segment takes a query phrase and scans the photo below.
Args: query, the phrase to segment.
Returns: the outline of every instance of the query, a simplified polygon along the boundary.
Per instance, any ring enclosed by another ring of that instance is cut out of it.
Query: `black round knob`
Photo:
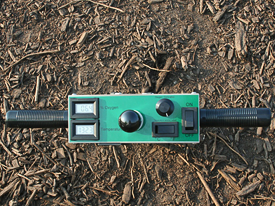
[[[164,116],[168,116],[172,114],[174,110],[174,105],[172,101],[168,99],[162,99],[158,101],[156,105],[156,110],[159,115]]]
[[[119,125],[122,130],[130,133],[135,131],[141,128],[143,121],[142,115],[138,112],[133,110],[126,110],[120,115],[119,120]]]

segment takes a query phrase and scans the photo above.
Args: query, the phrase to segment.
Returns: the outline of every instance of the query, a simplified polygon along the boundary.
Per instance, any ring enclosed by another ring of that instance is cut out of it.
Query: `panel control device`
[[[199,113],[199,96],[196,92],[191,94],[123,94],[101,95],[70,95],[68,98],[68,117],[69,143],[100,143],[104,144],[129,143],[199,143],[199,129],[200,121]]]

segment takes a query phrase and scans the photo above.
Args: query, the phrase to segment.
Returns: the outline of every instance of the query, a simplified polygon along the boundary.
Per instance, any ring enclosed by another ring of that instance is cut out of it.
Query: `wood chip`
[[[210,85],[209,83],[208,88],[211,93],[215,92],[216,89],[215,88],[211,83]]]
[[[78,48],[79,47],[82,46],[85,41],[87,38],[89,33],[85,31],[81,34],[81,35],[77,43]]]
[[[204,7],[204,0],[200,0],[199,5],[199,11],[202,15],[206,10],[206,7]]]
[[[75,150],[76,148],[76,144],[66,142],[65,144],[67,148],[68,147],[70,149]]]
[[[235,140],[238,144],[240,140],[240,131],[239,129],[235,135]]]
[[[123,192],[122,199],[122,201],[127,204],[128,204],[131,199],[132,188],[131,185],[133,183],[129,182],[125,185]]]
[[[253,168],[257,168],[258,166],[259,161],[256,159],[254,159],[253,163],[252,167],[253,165]]]
[[[245,19],[243,19],[237,16],[238,20],[239,20],[244,23],[248,25],[250,22],[249,20]]]
[[[228,58],[230,61],[233,57],[234,53],[234,49],[230,47],[228,50]]]
[[[218,170],[218,171],[226,181],[231,187],[238,191],[241,189],[239,185],[228,175],[223,171],[222,170]]]
[[[115,146],[112,146],[113,151],[117,165],[118,168],[120,168],[120,164],[116,150]]]
[[[163,0],[148,0],[149,5],[150,4],[159,3],[163,2]]]
[[[83,161],[86,161],[86,154],[81,152],[77,153],[77,159],[79,159]]]
[[[12,97],[15,99],[19,98],[22,92],[22,90],[20,89],[14,89],[12,92]]]
[[[216,14],[216,11],[213,5],[210,1],[206,1],[206,4],[208,8],[212,14]]]
[[[194,3],[189,3],[187,6],[187,10],[192,12],[194,9]]]
[[[246,170],[247,166],[243,165],[242,165],[235,163],[231,162],[233,163],[230,163],[233,167],[239,171],[241,171],[241,172]]]
[[[248,181],[250,181],[250,183],[255,176],[256,178],[256,173],[254,173],[252,174],[247,177]]]
[[[247,175],[245,175],[241,177],[238,183],[238,185],[243,186],[243,184],[247,178]]]
[[[272,151],[272,147],[270,142],[268,138],[264,138],[264,141],[268,152],[271,152]]]
[[[217,22],[222,18],[226,11],[228,7],[226,5],[223,9],[217,12],[213,19],[214,22]]]
[[[17,178],[10,183],[9,184],[9,185],[4,188],[0,191],[0,197],[7,193],[8,192],[12,189],[13,189],[15,185],[19,184],[20,180]]]
[[[74,40],[70,40],[69,43],[69,45],[72,45],[77,43],[77,40],[75,38]]]
[[[92,187],[90,187],[91,189],[99,191],[104,193],[108,195],[114,195],[119,196],[114,192],[116,191],[110,191],[98,188]]]
[[[181,64],[184,71],[187,71],[188,67],[187,60],[185,56],[182,56],[181,59]]]
[[[158,92],[165,79],[166,75],[167,77],[167,72],[160,72],[159,77],[156,83],[156,87],[155,92]],[[164,67],[163,66],[163,70],[170,70],[170,67],[174,58],[173,57],[169,57],[166,61],[166,63]]]
[[[61,26],[61,32],[65,32],[67,29],[69,24],[70,18],[66,18],[63,22]]]
[[[16,62],[16,58],[15,57],[11,51],[12,50],[8,49],[8,53],[13,61]]]
[[[59,159],[63,159],[66,158],[64,149],[62,148],[58,148],[57,150],[56,148],[56,152],[57,154]]]
[[[238,55],[239,58],[242,59],[247,56],[247,52],[246,39],[246,35],[243,24],[239,21],[240,22],[237,22],[235,30],[236,30],[235,39],[235,45],[236,51]]]
[[[235,89],[240,90],[243,88],[242,85],[237,82],[231,81],[229,81],[229,86],[230,84],[231,88]]]
[[[157,177],[160,181],[162,177],[162,167],[161,169],[160,165],[157,164],[155,167],[155,169],[157,176]]]
[[[215,154],[213,158],[215,160],[223,161],[227,161],[228,160],[226,155],[221,155]]]
[[[263,141],[260,139],[256,139],[256,154],[260,154],[263,150]]]
[[[252,192],[260,185],[261,181],[259,180],[246,186],[241,190],[235,194],[238,196],[243,196],[248,194]]]
[[[71,197],[70,196],[66,189],[64,187],[60,186],[60,188],[64,194],[67,200]]]
[[[37,76],[36,86],[35,95],[35,102],[38,102],[39,98],[39,94],[40,84],[40,78],[41,77]]]
[[[63,16],[65,16],[68,12],[68,10],[64,8],[58,10],[60,15]]]
[[[257,176],[259,180],[263,181],[264,180],[264,176],[260,173],[257,173]]]
[[[262,134],[263,127],[258,127],[257,130],[256,134],[259,136]]]
[[[255,80],[250,81],[252,82],[254,87],[258,90],[260,90],[260,87],[257,81]]]
[[[228,172],[234,174],[237,172],[236,168],[226,165],[225,169],[223,170],[226,172]]]

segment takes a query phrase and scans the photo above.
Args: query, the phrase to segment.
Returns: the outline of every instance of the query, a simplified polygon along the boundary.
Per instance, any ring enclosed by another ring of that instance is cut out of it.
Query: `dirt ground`
[[[84,0],[0,0],[0,86],[1,124],[2,130],[0,152],[0,205],[178,205],[275,205],[274,159],[275,155],[274,129],[275,123],[273,118],[275,94],[274,77],[275,1],[267,0],[106,0],[99,1]],[[201,128],[201,140],[199,144],[129,144],[117,146],[100,146],[93,144],[80,144],[74,145],[67,143],[67,129],[34,129],[6,128],[3,121],[8,110],[31,109],[67,110],[67,96],[73,93],[82,94],[109,94],[113,92],[120,92],[125,94],[149,92],[156,93],[200,93],[200,108],[270,108],[272,113],[272,122],[269,128]],[[174,58],[162,85],[157,81],[168,58]]]

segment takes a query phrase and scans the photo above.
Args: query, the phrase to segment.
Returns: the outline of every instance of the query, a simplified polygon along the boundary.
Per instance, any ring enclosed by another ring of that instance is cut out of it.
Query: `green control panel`
[[[68,99],[68,117],[69,143],[92,143],[109,144],[132,143],[199,143],[199,96],[196,92],[190,94],[121,94],[99,95],[70,95]]]

